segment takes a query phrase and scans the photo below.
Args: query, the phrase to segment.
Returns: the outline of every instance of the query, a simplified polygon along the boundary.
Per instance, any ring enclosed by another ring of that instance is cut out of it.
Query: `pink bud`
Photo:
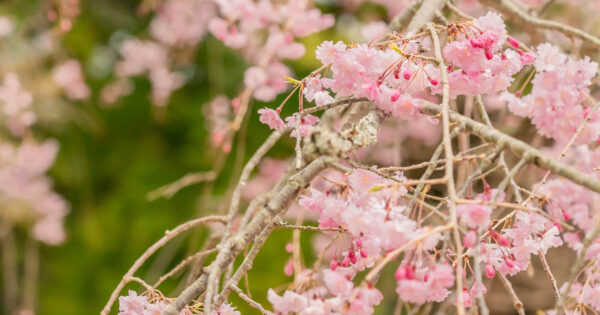
[[[390,99],[392,102],[396,102],[399,98],[400,96],[400,92],[396,90],[397,91],[394,91],[390,97]]]
[[[364,249],[360,249],[360,253],[361,257],[366,258],[368,257],[367,251]]]
[[[438,82],[438,81],[434,79],[430,79],[430,83],[435,86],[437,86]]]
[[[286,264],[284,268],[284,273],[286,276],[290,276],[293,275],[294,269],[294,264],[292,260],[289,260]]]
[[[568,221],[571,219],[570,214],[564,210],[562,210],[562,213],[565,220]]]
[[[462,298],[463,306],[466,307],[471,307],[472,305],[472,301],[471,297],[468,292],[467,292],[465,288],[462,294]],[[458,298],[457,296],[457,300],[455,304],[458,304]]]
[[[361,239],[356,239],[355,241],[355,245],[359,248],[363,247],[362,246],[362,242]]]
[[[510,44],[511,45],[515,48],[519,49],[519,43],[516,39],[509,36],[507,39]]]
[[[498,244],[502,246],[508,246],[509,244],[509,242],[507,238],[501,235],[498,238]]]
[[[330,264],[330,268],[333,272],[334,271],[337,269],[338,265],[338,263],[336,257],[334,257],[331,262]]]
[[[291,253],[293,252],[293,244],[289,243],[287,244],[286,244],[285,248],[286,252]]]
[[[514,266],[514,264],[512,260],[510,259],[505,259],[505,263],[509,268],[513,268]]]
[[[352,264],[355,264],[357,262],[357,258],[353,251],[350,251],[348,254],[348,256]]]
[[[349,257],[345,257],[343,261],[342,262],[342,267],[344,267],[344,268],[349,266],[350,264],[350,259]]]
[[[493,58],[493,54],[489,49],[485,49],[485,56],[487,60],[491,60]]]
[[[241,103],[240,99],[236,97],[237,98],[232,99],[231,103],[233,108],[236,112],[239,107]]]
[[[411,78],[411,74],[407,69],[403,74],[403,76],[405,80],[409,80]]]
[[[477,237],[475,231],[471,230],[465,235],[463,242],[463,245],[468,248],[471,248],[475,245]]]
[[[558,222],[554,221],[553,222],[553,226],[554,224],[555,228],[556,226],[559,232],[562,231],[562,227]]]
[[[408,267],[405,267],[406,271],[405,277],[410,280],[414,279],[415,277],[414,269],[410,267],[406,266]]]
[[[486,275],[490,279],[495,277],[495,269],[489,264],[487,264],[485,269]]]
[[[399,266],[395,272],[394,277],[395,275],[396,280],[400,281],[406,277],[406,268],[402,267],[404,266]]]
[[[484,44],[480,38],[472,38],[474,39],[470,39],[470,43],[473,48],[484,48]]]

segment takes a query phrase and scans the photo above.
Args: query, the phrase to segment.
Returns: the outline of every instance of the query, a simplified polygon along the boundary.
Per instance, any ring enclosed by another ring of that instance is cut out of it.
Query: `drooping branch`
[[[487,141],[497,144],[501,148],[509,148],[513,153],[529,162],[563,177],[573,182],[589,189],[595,192],[600,192],[600,181],[571,167],[559,162],[520,140],[516,139],[490,127],[454,112],[450,112],[449,115],[450,120],[461,125],[467,130]],[[430,114],[439,114],[441,110],[440,106],[432,103],[423,103],[423,111]]]
[[[415,14],[423,2],[423,0],[414,0],[409,7],[405,9],[399,14],[393,18],[389,24],[388,29],[391,31],[401,31],[404,27]]]
[[[196,296],[207,289],[207,283],[215,280],[220,274],[250,242],[254,241],[261,231],[267,227],[273,218],[286,209],[289,205],[298,195],[303,187],[309,184],[311,180],[327,167],[331,158],[323,157],[315,160],[293,176],[277,195],[261,209],[244,230],[231,237],[223,244],[221,249],[215,260],[208,268],[210,274],[204,273],[193,283],[184,290],[179,296],[163,313],[163,315],[172,315],[177,314]],[[208,304],[212,304],[213,292],[206,291],[205,310],[211,308]]]
[[[210,222],[218,222],[225,223],[225,217],[221,216],[209,216],[185,222],[174,229],[166,232],[164,236],[145,251],[136,261],[123,277],[123,278],[112,293],[107,303],[101,312],[102,315],[107,315],[122,289],[124,288],[128,281],[149,257],[173,238],[190,229]]]
[[[415,32],[427,23],[433,20],[435,16],[437,11],[441,10],[445,4],[445,0],[424,0],[414,15],[411,21],[407,27],[407,32]]]
[[[450,135],[449,101],[450,97],[450,87],[447,70],[443,60],[439,38],[433,24],[428,23],[427,28],[431,35],[435,56],[438,60],[438,65],[441,75],[441,83],[443,87],[441,109],[443,130],[442,139],[444,146],[444,151],[446,160],[445,167],[445,175],[448,198],[447,204],[449,209],[449,220],[453,230],[454,243],[457,257],[463,257],[463,248],[458,227],[456,208],[456,201],[458,198],[456,191],[453,167],[453,162],[454,157]],[[465,311],[463,297],[462,293],[463,289],[462,264],[459,262],[456,267],[456,285],[458,294],[457,311],[458,315],[463,315]]]

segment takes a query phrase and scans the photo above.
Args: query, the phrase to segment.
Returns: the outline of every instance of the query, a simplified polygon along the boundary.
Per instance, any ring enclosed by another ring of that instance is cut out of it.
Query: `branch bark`
[[[507,135],[495,129],[451,111],[448,116],[450,120],[459,124],[469,131],[485,140],[496,144],[501,148],[509,148],[513,153],[529,162],[563,177],[577,184],[587,188],[595,192],[600,192],[600,181],[558,161],[546,155],[522,141]],[[422,110],[426,113],[433,114],[439,114],[442,110],[439,105],[424,102]]]

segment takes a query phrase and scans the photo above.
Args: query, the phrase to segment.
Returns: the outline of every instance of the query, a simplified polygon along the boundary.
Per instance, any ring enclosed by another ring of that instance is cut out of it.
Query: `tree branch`
[[[573,182],[596,192],[600,192],[600,181],[573,168],[555,160],[520,140],[516,139],[490,127],[454,112],[449,112],[449,119],[454,122],[458,123],[467,130],[487,141],[497,144],[501,148],[509,148],[513,153],[529,162],[563,177]],[[439,114],[441,110],[440,106],[430,103],[424,103],[422,108],[424,112],[431,114]]]

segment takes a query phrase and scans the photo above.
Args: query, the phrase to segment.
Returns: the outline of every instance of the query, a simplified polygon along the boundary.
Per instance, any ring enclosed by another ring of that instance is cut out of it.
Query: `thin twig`
[[[169,184],[160,187],[148,193],[146,197],[149,201],[153,201],[159,198],[163,197],[169,199],[174,195],[180,190],[191,185],[202,182],[207,181],[213,181],[216,177],[216,172],[212,171],[205,172],[191,173],[187,174],[181,178]]]
[[[192,220],[184,223],[178,226],[174,229],[170,231],[166,231],[165,236],[148,248],[136,261],[123,277],[123,278],[112,293],[107,303],[104,307],[101,313],[103,315],[108,315],[113,304],[116,300],[119,294],[126,284],[128,279],[134,275],[134,274],[148,258],[169,241],[178,235],[190,229],[204,224],[210,222],[217,222],[226,223],[224,216],[209,216],[203,218]]]
[[[441,74],[441,83],[443,88],[441,108],[443,131],[443,139],[446,162],[445,176],[448,196],[449,220],[453,228],[453,234],[455,249],[457,257],[462,257],[463,253],[463,249],[458,228],[456,209],[456,201],[458,198],[456,191],[454,178],[453,163],[454,155],[452,149],[452,145],[450,135],[449,98],[450,88],[448,77],[447,69],[444,63],[439,40],[437,32],[431,23],[427,23],[427,28],[430,32],[433,43],[435,55],[439,60],[438,67]],[[462,293],[463,289],[462,265],[458,264],[456,270],[456,284],[458,295],[456,308],[459,315],[464,315],[465,313],[463,297]]]

